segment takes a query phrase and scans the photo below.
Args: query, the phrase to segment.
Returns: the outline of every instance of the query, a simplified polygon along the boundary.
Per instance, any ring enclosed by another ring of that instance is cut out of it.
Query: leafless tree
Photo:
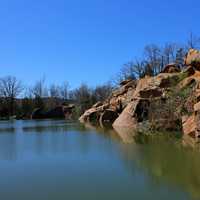
[[[20,95],[23,90],[23,87],[21,81],[17,80],[17,78],[12,76],[6,76],[8,77],[1,78],[0,81],[0,93],[1,97],[3,97],[7,102],[9,113],[9,115],[13,115],[14,113],[14,107],[15,99]]]
[[[123,65],[123,66],[120,71],[120,76],[118,77],[122,80],[121,81],[123,80],[130,79],[135,79],[135,74],[134,69],[133,65],[134,67],[134,63],[135,62],[131,61],[127,63]]]
[[[68,82],[66,80],[60,87],[60,92],[61,98],[64,98],[62,99],[67,100],[69,97],[69,89],[70,87]]]
[[[163,64],[164,66],[170,63],[174,63],[176,59],[177,49],[178,51],[178,45],[174,43],[166,43],[163,49]]]
[[[79,113],[82,114],[85,110],[89,108],[95,103],[92,97],[92,92],[91,88],[89,88],[87,84],[83,83],[82,83],[79,88],[76,89],[70,92],[70,99],[71,99],[76,102],[79,108]]]
[[[185,48],[181,47],[177,50],[176,54],[176,58],[175,62],[178,66],[182,68],[184,65],[184,58],[186,54],[186,52]]]
[[[32,89],[32,92],[35,97],[40,97],[40,98],[48,96],[48,91],[45,85],[45,79],[44,77],[42,78],[36,82]]]
[[[199,37],[195,35],[191,32],[187,41],[187,43],[186,48],[189,49],[191,48],[196,49],[200,48],[200,37]]]
[[[160,47],[154,44],[150,44],[152,45],[147,45],[144,49],[144,53],[146,64],[147,62],[148,69],[151,69],[147,71],[149,71],[150,73],[150,70],[152,74],[148,74],[153,76],[157,74],[161,71],[163,66],[162,65],[163,62],[162,61],[163,57],[162,59],[161,49]]]
[[[96,86],[96,88],[92,91],[92,95],[93,95],[96,102],[99,101],[103,102],[105,100],[111,95],[113,88],[112,84],[108,82],[109,83],[106,83],[102,85]]]
[[[55,98],[59,98],[60,96],[60,86],[53,84],[52,84],[49,89],[50,95],[50,97]]]

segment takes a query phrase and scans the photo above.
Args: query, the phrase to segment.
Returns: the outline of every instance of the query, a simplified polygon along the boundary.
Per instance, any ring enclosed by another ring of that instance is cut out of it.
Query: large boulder
[[[196,124],[195,116],[194,114],[190,116],[183,116],[182,121],[183,131],[185,135],[188,135],[194,138],[196,137],[196,127],[197,129]]]
[[[200,52],[199,50],[191,49],[190,49],[185,58],[185,65],[190,66],[192,66],[196,68],[194,69],[200,70]]]
[[[113,126],[115,129],[119,129],[119,127],[123,127],[135,129],[137,128],[138,122],[137,118],[134,115],[134,114],[139,103],[139,101],[134,101],[128,104],[128,105],[115,121],[113,124]]]
[[[151,77],[147,76],[139,80],[136,88],[134,92],[132,97],[133,101],[131,101],[115,121],[112,126],[116,129],[118,127],[128,127],[133,129],[137,129],[139,124],[140,123],[148,120],[149,116],[149,109],[151,102],[155,101],[155,99],[161,99],[165,97],[165,90],[176,82],[178,78],[178,74],[176,73],[162,73],[155,77]]]
[[[177,73],[181,71],[180,68],[181,67],[178,67],[175,63],[171,63],[171,64],[166,65],[162,71],[162,73]]]
[[[200,136],[200,102],[199,102],[194,105],[194,113],[190,116],[185,116],[182,118],[183,130],[184,135],[188,135],[194,138],[199,138]]]

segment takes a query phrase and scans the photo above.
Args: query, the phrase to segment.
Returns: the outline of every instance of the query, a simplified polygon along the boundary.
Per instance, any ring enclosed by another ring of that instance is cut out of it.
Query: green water
[[[134,139],[121,132],[119,134],[111,130],[107,131],[90,127],[86,127],[74,122],[43,120],[45,121],[26,121],[0,122],[0,199],[5,200],[95,200],[157,200],[193,200],[200,199],[200,152],[183,147],[180,140],[168,137],[137,137]]]

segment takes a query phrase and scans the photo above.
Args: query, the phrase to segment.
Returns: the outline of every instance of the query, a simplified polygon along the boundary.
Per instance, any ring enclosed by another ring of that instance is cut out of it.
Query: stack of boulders
[[[126,80],[121,83],[119,89],[115,90],[105,102],[99,102],[90,109],[85,112],[80,118],[80,122],[93,122],[102,125],[106,123],[111,123],[116,130],[122,128],[135,129],[137,130],[149,123],[151,128],[150,115],[150,109],[152,104],[157,101],[161,102],[163,109],[168,105],[166,103],[171,95],[170,91],[174,90],[178,91],[192,86],[193,95],[184,97],[186,100],[187,106],[190,107],[188,115],[181,116],[183,124],[183,132],[194,137],[198,137],[200,130],[200,108],[200,51],[191,49],[185,57],[185,66],[182,71],[176,64],[170,64],[165,67],[161,73],[154,77],[146,76],[138,80]],[[151,111],[156,116],[155,123],[159,125],[159,129],[165,128],[171,130],[176,129],[176,122],[178,118],[171,118],[168,116],[163,117],[155,110]],[[177,97],[178,105],[182,103]]]

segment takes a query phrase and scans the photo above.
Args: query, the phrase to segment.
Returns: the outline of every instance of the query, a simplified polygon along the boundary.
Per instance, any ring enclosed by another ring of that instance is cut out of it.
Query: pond
[[[141,200],[193,200],[200,199],[200,152],[183,147],[180,140],[168,136],[164,137],[160,136],[152,137],[137,137],[129,142],[124,142],[123,137],[123,133],[119,134],[112,130],[95,129],[94,127],[86,127],[76,122],[69,122],[62,120],[53,121],[51,120],[42,120],[38,121],[0,121],[0,196],[2,200],[80,200]]]

